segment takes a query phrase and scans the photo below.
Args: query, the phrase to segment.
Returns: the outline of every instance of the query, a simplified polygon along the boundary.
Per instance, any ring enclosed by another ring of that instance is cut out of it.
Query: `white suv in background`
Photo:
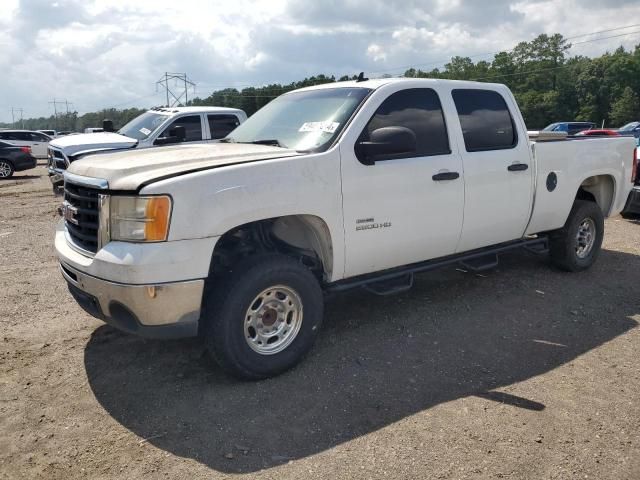
[[[17,146],[27,146],[31,148],[33,156],[37,158],[47,158],[47,150],[51,137],[41,132],[25,130],[0,130],[0,140],[5,141]]]
[[[57,138],[50,143],[48,154],[48,165],[49,173],[55,192],[63,183],[63,175],[69,164],[87,154],[112,150],[139,149],[186,142],[193,143],[215,142],[225,137],[248,118],[243,110],[221,107],[161,107],[151,109],[135,118],[116,132],[113,132],[109,120],[104,122],[105,132],[74,135]]]

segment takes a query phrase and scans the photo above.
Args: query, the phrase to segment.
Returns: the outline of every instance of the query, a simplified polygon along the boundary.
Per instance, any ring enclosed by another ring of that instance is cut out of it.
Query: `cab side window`
[[[213,114],[209,114],[207,117],[211,135],[211,139],[220,139],[225,137],[239,125],[240,123],[237,116],[227,114],[223,115]]]
[[[517,144],[517,136],[512,117],[502,96],[497,92],[488,90],[468,89],[459,89],[451,91],[456,106],[462,129],[467,152],[473,152],[514,148]]]
[[[49,137],[43,134],[35,132],[34,132],[29,133],[29,134],[31,138],[29,140],[34,142],[47,143],[51,140],[50,139]]]
[[[161,137],[171,136],[171,130],[178,126],[184,126],[186,134],[185,141],[199,141],[203,140],[202,135],[202,127],[200,115],[191,115],[189,116],[184,116],[177,119],[168,126],[161,135]]]
[[[442,105],[437,94],[433,89],[423,88],[413,88],[399,91],[389,96],[378,108],[361,135],[360,141],[368,141],[373,131],[384,127],[404,127],[413,131],[416,138],[416,151],[407,155],[394,155],[377,157],[376,160],[388,160],[402,158],[430,156],[447,154],[451,153]]]

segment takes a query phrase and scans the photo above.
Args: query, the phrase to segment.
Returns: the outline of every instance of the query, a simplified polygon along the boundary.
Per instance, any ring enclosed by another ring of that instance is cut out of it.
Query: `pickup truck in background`
[[[505,85],[428,79],[381,79],[314,86],[287,93],[262,108],[221,142],[208,145],[185,145],[91,156],[73,163],[66,173],[63,213],[54,241],[63,274],[76,301],[91,314],[124,331],[158,339],[201,335],[209,352],[228,373],[244,379],[260,379],[278,374],[295,365],[313,344],[323,320],[323,293],[361,287],[382,296],[409,288],[416,273],[458,263],[476,271],[496,266],[499,254],[517,248],[549,255],[554,266],[571,273],[589,268],[599,255],[604,232],[604,218],[620,212],[632,187],[637,162],[634,139],[622,137],[569,139],[563,132],[528,132],[513,95]]]
[[[70,163],[90,153],[128,149],[140,149],[183,142],[211,142],[223,138],[247,118],[243,110],[221,107],[159,107],[150,110],[133,119],[118,131],[114,132],[110,121],[105,121],[104,128],[96,132],[88,132],[85,128],[85,134],[69,136],[55,139],[49,144],[48,155],[48,172],[55,192],[63,186],[63,175]]]

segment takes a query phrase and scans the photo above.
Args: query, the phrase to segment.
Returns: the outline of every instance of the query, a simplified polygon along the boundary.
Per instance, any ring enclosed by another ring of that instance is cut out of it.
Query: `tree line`
[[[475,62],[469,57],[454,56],[442,69],[423,70],[414,68],[407,69],[402,76],[413,78],[434,78],[503,83],[513,90],[529,129],[537,129],[555,121],[572,120],[592,121],[600,125],[617,127],[631,121],[640,120],[640,44],[630,51],[621,47],[598,57],[569,56],[570,43],[559,34],[549,35],[543,34],[529,42],[521,42],[513,50],[496,53],[491,61],[483,60]],[[355,79],[356,75],[337,77],[321,74],[296,82],[240,89],[230,88],[214,91],[207,98],[195,98],[187,103],[193,106],[219,106],[240,108],[250,115],[279,95],[298,88],[320,84]],[[121,126],[145,110],[135,108],[123,109],[109,109],[79,115],[75,112],[63,116],[44,118],[32,118],[24,120],[24,128],[33,129],[81,130],[87,127],[101,126],[103,119],[108,118],[117,126]],[[12,124],[0,124],[1,128]]]

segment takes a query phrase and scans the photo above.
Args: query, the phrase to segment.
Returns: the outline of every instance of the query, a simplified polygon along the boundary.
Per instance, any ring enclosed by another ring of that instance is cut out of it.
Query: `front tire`
[[[1,159],[0,160],[0,179],[4,179],[13,177],[14,172],[14,168],[12,163],[7,160]]]
[[[560,269],[571,272],[575,272],[588,269],[596,260],[600,251],[604,234],[604,219],[601,209],[595,202],[583,200],[576,200],[563,228],[552,233],[550,237],[550,251],[552,263]]]
[[[277,375],[295,366],[312,347],[321,325],[323,314],[323,295],[318,281],[306,266],[285,255],[270,254],[244,259],[227,275],[209,282],[204,302],[203,317],[204,324],[203,335],[207,350],[226,372],[238,378],[248,380],[259,380]]]

